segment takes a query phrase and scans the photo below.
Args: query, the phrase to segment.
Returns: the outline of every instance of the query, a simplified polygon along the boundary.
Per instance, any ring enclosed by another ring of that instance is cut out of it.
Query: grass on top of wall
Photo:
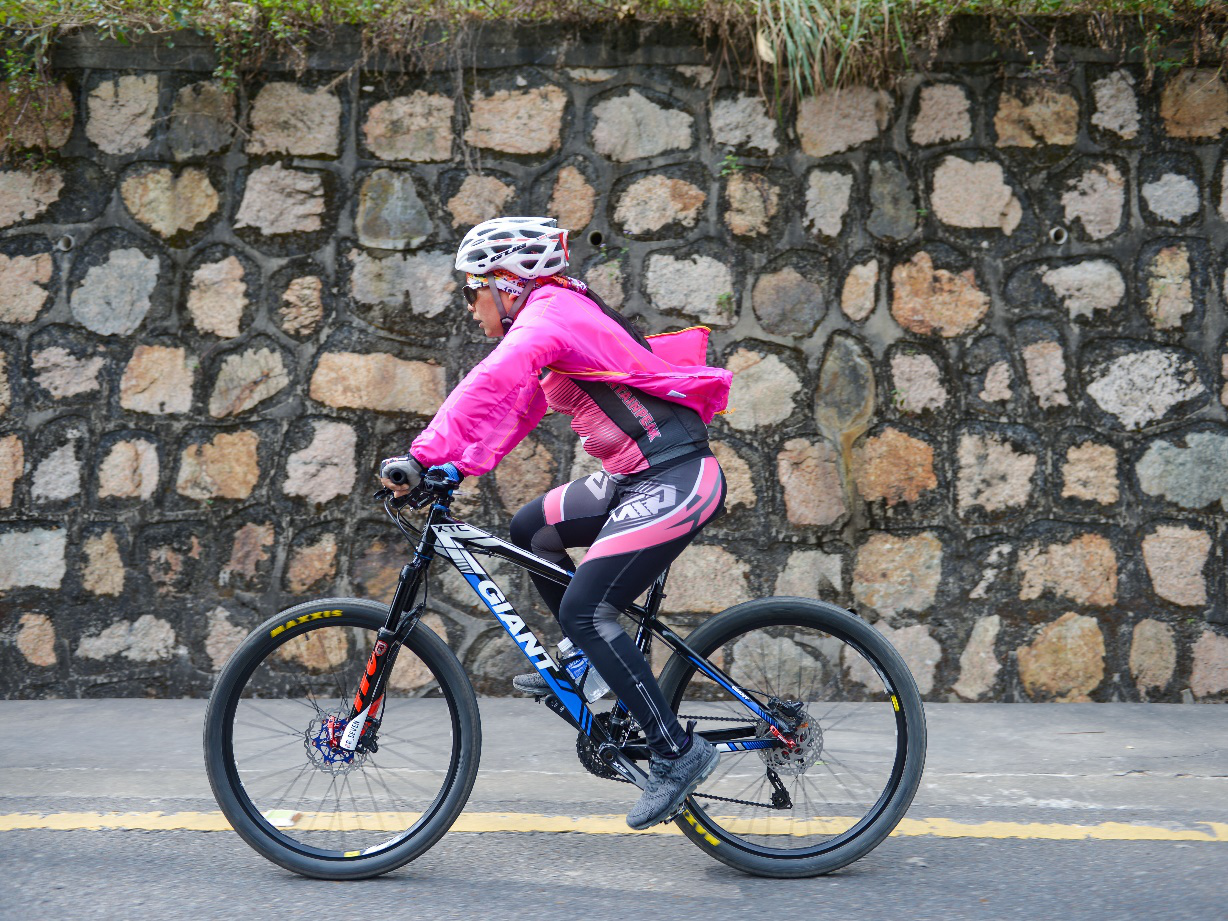
[[[398,55],[427,55],[464,34],[473,24],[491,21],[585,25],[619,22],[687,22],[699,25],[705,37],[719,39],[713,55],[766,67],[786,94],[803,94],[851,82],[881,82],[912,66],[916,53],[940,43],[955,16],[980,16],[994,40],[1016,44],[1055,41],[1059,28],[1090,44],[1142,57],[1150,68],[1210,59],[1218,65],[1228,54],[1228,0],[250,0],[0,0],[5,73],[14,78],[45,70],[50,47],[61,35],[90,29],[123,41],[161,34],[172,45],[174,32],[188,28],[214,40],[220,54],[219,79],[235,80],[259,68],[269,55],[304,60],[306,50],[341,26],[357,29],[367,51]]]
[[[1096,46],[1145,63],[1149,72],[1200,63],[1220,67],[1228,58],[1228,0],[250,0],[0,0],[2,68],[8,99],[0,98],[0,156],[7,153],[16,121],[39,111],[38,97],[50,84],[51,48],[63,36],[86,29],[124,42],[151,37],[172,46],[181,30],[191,30],[213,41],[218,55],[216,79],[233,86],[274,57],[305,68],[309,49],[327,43],[339,28],[354,29],[363,39],[359,67],[375,54],[425,62],[462,46],[475,25],[486,22],[557,23],[579,27],[615,23],[688,23],[698,27],[714,60],[753,80],[777,108],[800,96],[851,83],[882,84],[910,68],[942,42],[956,16],[979,16],[978,30],[1000,45],[1043,49],[1032,57],[1039,72],[1055,66],[1059,43]]]

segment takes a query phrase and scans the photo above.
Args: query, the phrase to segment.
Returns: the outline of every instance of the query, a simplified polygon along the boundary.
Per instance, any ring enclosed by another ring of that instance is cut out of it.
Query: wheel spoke
[[[283,720],[274,717],[247,701],[246,704],[247,708],[264,717],[268,720],[280,726],[284,727],[288,734],[301,737],[302,732],[302,728],[293,726]],[[267,726],[264,731],[270,731]]]

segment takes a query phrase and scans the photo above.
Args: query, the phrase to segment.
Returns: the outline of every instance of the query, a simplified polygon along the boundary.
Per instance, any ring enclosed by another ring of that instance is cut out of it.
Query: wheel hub
[[[782,775],[797,776],[803,774],[813,765],[819,762],[823,749],[823,734],[820,726],[799,703],[794,708],[797,714],[796,729],[782,736],[786,741],[793,743],[792,747],[776,747],[758,750],[759,756],[766,766]],[[758,722],[756,736],[761,739],[774,738],[775,734],[766,722]]]
[[[362,766],[366,759],[366,751],[350,751],[341,747],[341,740],[348,720],[338,713],[323,713],[312,720],[304,734],[304,744],[309,760],[316,769],[328,774],[343,775]]]

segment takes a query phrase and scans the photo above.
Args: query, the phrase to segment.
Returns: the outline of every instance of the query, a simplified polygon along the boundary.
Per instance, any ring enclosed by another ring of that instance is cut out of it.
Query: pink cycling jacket
[[[447,398],[431,422],[412,444],[411,454],[426,466],[453,461],[465,475],[478,476],[494,468],[541,420],[549,407],[538,378],[543,369],[576,380],[626,384],[649,395],[694,409],[706,424],[726,407],[732,378],[730,371],[704,366],[709,330],[698,327],[651,337],[652,351],[647,350],[588,298],[560,286],[545,286],[532,293],[513,326],[485,359],[472,369]]]

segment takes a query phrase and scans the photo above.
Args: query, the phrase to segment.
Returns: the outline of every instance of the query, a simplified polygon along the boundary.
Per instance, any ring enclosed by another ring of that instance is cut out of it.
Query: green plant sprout
[[[720,175],[723,179],[742,171],[743,167],[738,157],[732,153],[727,153],[721,163]]]

